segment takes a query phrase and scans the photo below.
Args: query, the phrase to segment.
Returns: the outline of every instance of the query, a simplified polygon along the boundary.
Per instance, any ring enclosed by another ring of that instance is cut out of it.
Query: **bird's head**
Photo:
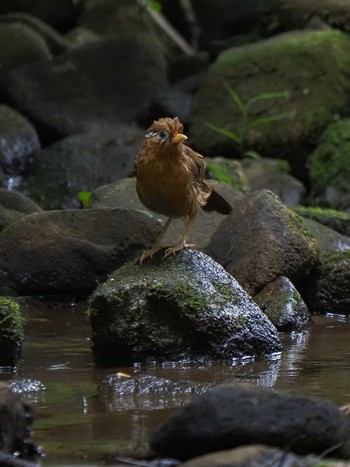
[[[153,123],[148,129],[145,135],[145,140],[156,144],[167,145],[172,145],[182,143],[187,140],[187,136],[182,133],[183,129],[183,125],[176,116],[174,119],[166,117],[155,121]]]

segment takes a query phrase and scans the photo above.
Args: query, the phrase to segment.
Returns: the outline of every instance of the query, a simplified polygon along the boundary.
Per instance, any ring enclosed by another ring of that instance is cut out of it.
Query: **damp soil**
[[[96,368],[92,359],[90,333],[85,303],[54,303],[42,300],[27,302],[25,338],[21,359],[15,368],[0,367],[0,380],[9,381],[15,390],[22,391],[24,397],[32,405],[35,415],[33,438],[34,443],[41,446],[45,456],[40,460],[42,465],[79,466],[102,465],[115,454],[133,456],[147,451],[147,444],[151,431],[178,407],[183,405],[196,395],[217,384],[232,382],[249,382],[263,387],[326,398],[341,406],[350,401],[350,318],[339,315],[314,316],[312,325],[302,332],[282,335],[283,352],[268,359],[257,361],[250,359],[213,364],[208,362],[173,362],[138,364],[130,367]]]

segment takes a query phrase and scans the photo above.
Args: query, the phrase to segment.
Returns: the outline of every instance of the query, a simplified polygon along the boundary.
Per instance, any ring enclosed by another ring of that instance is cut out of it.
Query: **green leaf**
[[[253,104],[261,100],[269,100],[279,98],[286,98],[290,95],[288,91],[278,91],[274,92],[268,92],[259,94],[253,97],[247,102],[245,110],[247,113],[247,108],[251,107]]]
[[[207,122],[204,122],[205,125],[212,130],[229,138],[235,141],[236,143],[241,144],[241,140],[240,136],[236,133],[231,131],[224,128],[222,128]]]
[[[149,7],[154,11],[159,13],[160,12],[162,11],[162,6],[160,2],[155,0],[148,0]]]
[[[246,127],[248,128],[252,128],[270,123],[271,122],[279,121],[290,117],[289,116],[288,114],[280,114],[278,115],[268,116],[255,119],[254,119],[247,123]]]
[[[91,192],[89,191],[81,191],[79,192],[78,193],[78,198],[81,203],[83,207],[90,207],[90,202]]]
[[[244,104],[241,99],[237,93],[230,85],[226,83],[225,86],[229,93],[232,98],[241,112],[244,112]]]

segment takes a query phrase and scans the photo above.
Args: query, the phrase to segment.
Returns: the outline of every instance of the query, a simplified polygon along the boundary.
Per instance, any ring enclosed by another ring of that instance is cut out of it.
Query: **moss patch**
[[[315,202],[319,202],[324,205],[331,202],[325,198],[325,193],[328,187],[333,187],[341,197],[341,193],[350,194],[350,185],[349,187],[350,171],[349,157],[350,149],[350,120],[344,120],[331,124],[323,134],[318,146],[310,157],[308,163],[310,171],[310,175],[312,194]]]
[[[194,122],[191,132],[191,139],[198,149],[208,155],[217,154],[218,149],[223,156],[232,157],[233,149],[232,142],[223,136],[210,130],[201,122],[206,121],[230,131],[235,131],[239,116],[239,112],[232,102],[225,85],[229,85],[236,90],[241,99],[245,101],[261,93],[281,91],[289,91],[289,99],[262,100],[255,108],[253,117],[283,114],[289,114],[288,118],[273,123],[252,128],[247,133],[244,144],[245,148],[253,149],[266,157],[286,155],[292,166],[296,164],[296,156],[305,158],[309,152],[310,145],[314,145],[320,134],[335,114],[344,113],[347,109],[347,98],[350,86],[348,76],[350,69],[350,57],[349,52],[350,39],[346,34],[333,30],[304,33],[293,33],[237,48],[229,49],[222,53],[211,67],[199,90],[193,112]],[[304,151],[295,152],[303,146]]]
[[[19,304],[12,300],[8,298],[4,297],[0,297],[0,340],[4,339],[14,341],[23,341],[23,323],[24,321],[21,313]]]

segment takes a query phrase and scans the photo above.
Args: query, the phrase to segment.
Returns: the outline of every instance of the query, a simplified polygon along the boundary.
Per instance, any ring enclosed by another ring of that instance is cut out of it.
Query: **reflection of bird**
[[[187,138],[182,132],[184,127],[177,118],[161,118],[153,123],[147,130],[144,141],[136,157],[136,189],[140,200],[148,209],[168,217],[152,248],[143,252],[140,262],[154,255],[160,248],[160,243],[173,218],[187,217],[187,221],[183,235],[178,245],[167,248],[163,259],[185,248],[194,246],[186,243],[191,226],[199,207],[207,211],[215,210],[223,214],[229,214],[232,209],[229,203],[223,198],[204,180],[205,170],[205,163],[202,156],[183,143]]]

